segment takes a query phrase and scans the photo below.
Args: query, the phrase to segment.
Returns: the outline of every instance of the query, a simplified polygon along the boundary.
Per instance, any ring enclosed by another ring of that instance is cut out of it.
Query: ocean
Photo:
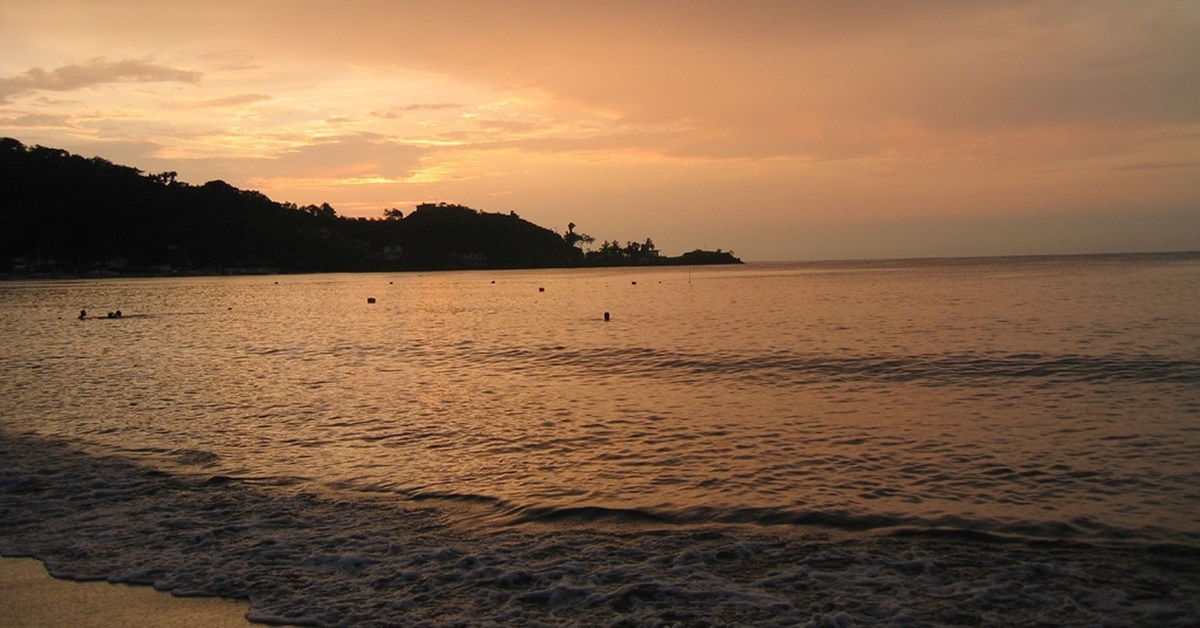
[[[0,555],[42,558],[56,577],[148,584],[178,594],[248,598],[253,621],[323,626],[448,625],[774,626],[977,625],[1195,626],[1200,619],[1200,253],[766,264],[700,267],[10,281],[0,284]]]

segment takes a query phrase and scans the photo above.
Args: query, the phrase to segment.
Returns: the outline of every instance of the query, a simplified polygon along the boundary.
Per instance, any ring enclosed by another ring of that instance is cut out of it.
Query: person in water
[[[87,313],[86,309],[81,309],[79,316],[79,320],[83,320],[87,317]]]

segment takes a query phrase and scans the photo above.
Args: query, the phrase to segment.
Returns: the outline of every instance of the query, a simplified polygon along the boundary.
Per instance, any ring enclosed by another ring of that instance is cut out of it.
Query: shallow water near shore
[[[7,464],[0,476],[0,553],[38,556],[59,576],[151,583],[163,589],[251,598],[251,619],[325,625],[500,623],[1006,624],[1035,622],[1187,625],[1200,608],[1200,255],[1162,255],[749,265],[736,267],[93,280],[1,283],[0,439]],[[75,319],[81,308],[98,315],[120,308],[125,317]]]

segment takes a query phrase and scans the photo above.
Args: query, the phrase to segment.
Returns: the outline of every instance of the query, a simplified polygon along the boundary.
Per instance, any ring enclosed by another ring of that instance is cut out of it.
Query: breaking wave
[[[562,368],[583,370],[602,375],[652,375],[665,378],[699,375],[740,378],[767,385],[786,385],[848,381],[914,382],[930,385],[968,385],[991,380],[1042,379],[1068,383],[1102,384],[1116,382],[1191,384],[1200,382],[1200,361],[1145,355],[1060,355],[1036,353],[997,354],[959,353],[916,355],[804,355],[784,351],[758,354],[716,353],[692,353],[649,348],[605,348],[573,349],[557,345],[531,348],[510,348],[472,357],[518,369]]]
[[[906,523],[838,515],[782,517],[759,511],[720,513],[697,510],[684,517],[621,509],[514,509],[519,521],[483,530],[453,523],[435,499],[456,499],[451,495],[397,503],[347,499],[238,481],[214,482],[156,471],[122,458],[82,453],[61,442],[0,434],[0,452],[8,464],[0,468],[0,554],[39,557],[57,577],[150,585],[180,595],[217,595],[252,600],[248,618],[258,622],[326,626],[447,625],[498,623],[663,625],[670,624],[841,625],[857,624],[1085,624],[1185,626],[1200,612],[1200,553],[1194,548],[1159,548],[1115,543],[1039,542],[956,528],[892,528],[888,533],[842,537],[811,529],[778,534],[771,528],[713,524],[714,519],[858,528]]]

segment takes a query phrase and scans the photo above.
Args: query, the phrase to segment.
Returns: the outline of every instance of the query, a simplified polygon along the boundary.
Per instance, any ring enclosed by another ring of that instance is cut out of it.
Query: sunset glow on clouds
[[[217,1],[186,6],[159,2],[63,2],[47,0],[0,5],[0,134],[154,171],[173,170],[193,185],[216,179],[299,204],[330,202],[342,215],[380,216],[385,208],[445,200],[523,217],[561,232],[569,221],[600,239],[654,240],[666,252],[723,247],[751,260],[1200,249],[1200,31],[1200,4],[1185,2],[550,2]]]

